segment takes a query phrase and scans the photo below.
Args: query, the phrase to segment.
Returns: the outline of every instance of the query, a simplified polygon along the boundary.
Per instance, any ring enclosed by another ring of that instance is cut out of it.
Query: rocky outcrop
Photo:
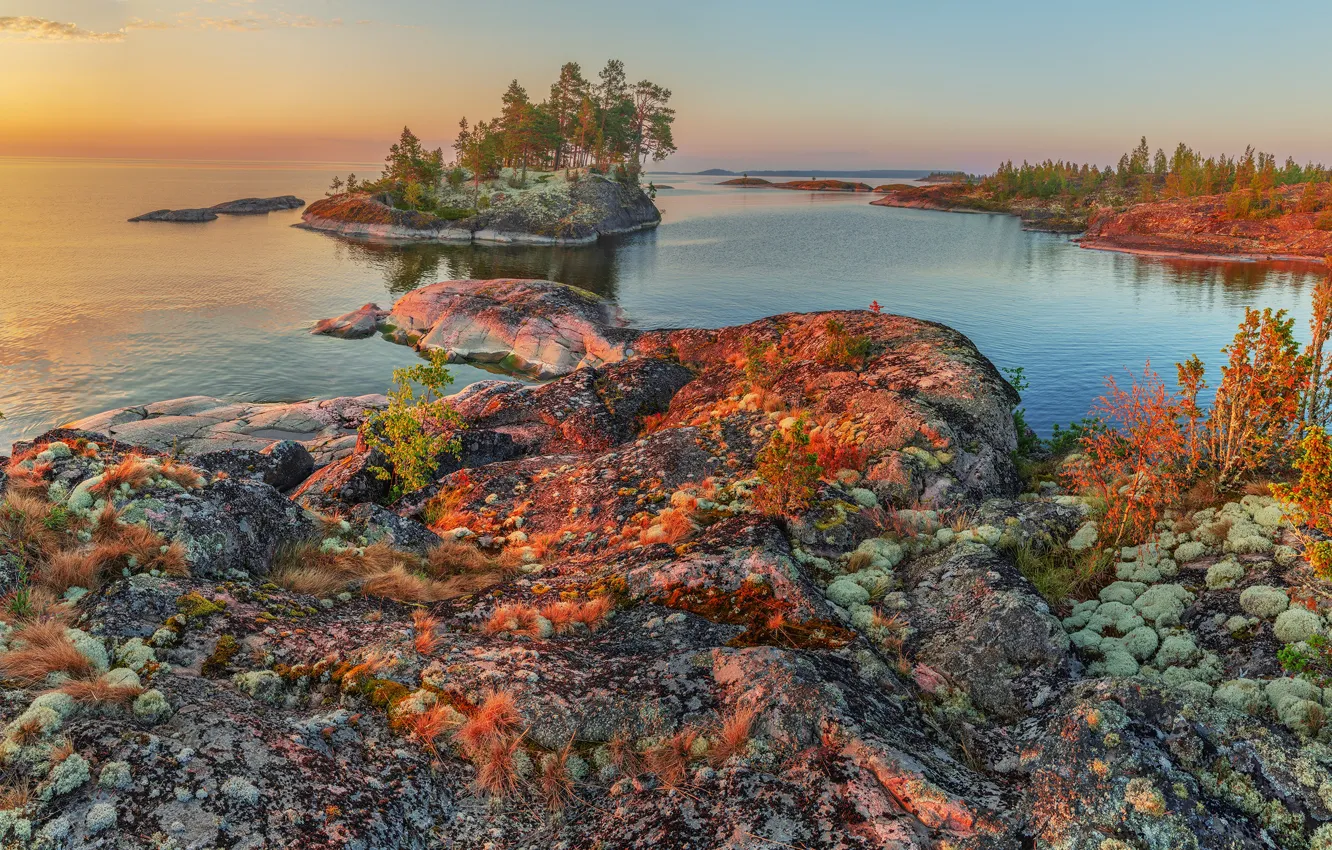
[[[348,236],[379,239],[499,244],[588,245],[605,236],[655,228],[661,221],[660,213],[642,188],[596,175],[587,175],[557,192],[514,192],[512,198],[503,197],[488,208],[462,218],[437,216],[430,213],[400,210],[387,205],[381,197],[361,193],[337,195],[311,204],[298,227]]]
[[[164,452],[174,452],[189,457],[202,457],[220,451],[246,450],[257,454],[271,452],[274,445],[293,440],[309,453],[320,467],[350,453],[356,445],[356,433],[367,412],[387,404],[382,395],[285,404],[262,404],[225,401],[201,395],[109,411],[72,422],[70,428],[103,433],[125,442]]]
[[[268,198],[247,198],[221,203],[208,208],[181,209],[177,210],[166,209],[158,210],[128,219],[131,222],[155,221],[160,222],[204,222],[216,220],[219,215],[240,215],[263,214],[274,211],[300,208],[306,204],[303,200],[291,195]]]
[[[0,839],[15,846],[436,848],[765,846],[934,850],[1174,850],[1178,848],[1326,848],[1332,837],[1331,689],[1283,673],[1275,653],[1329,628],[1279,505],[1263,496],[1162,520],[1154,545],[1115,551],[1114,581],[1076,604],[1042,598],[1058,569],[1083,568],[1067,547],[1092,524],[1088,501],[1047,488],[1015,497],[1013,391],[963,335],[936,324],[860,311],[770,317],[738,328],[641,331],[621,361],[582,368],[539,386],[487,380],[450,398],[466,425],[459,457],[443,456],[433,483],[393,504],[371,466],[388,462],[363,445],[308,477],[289,499],[277,489],[312,466],[294,442],[193,454],[194,472],[149,449],[87,432],[59,430],[14,447],[0,520],[0,593],[55,579],[75,555],[144,527],[158,537],[65,598],[66,641],[94,670],[100,690],[66,677],[8,681],[0,710],[0,781],[32,789],[2,797]],[[805,498],[768,513],[773,487],[796,479],[807,456],[764,451],[807,429],[818,464]],[[0,628],[0,671],[28,639],[13,620]],[[491,283],[518,294],[524,282]]]
[[[766,187],[771,186],[772,182],[762,178],[740,177],[719,182],[717,185],[726,186],[737,186]]]
[[[628,356],[637,332],[623,327],[612,303],[574,287],[547,281],[526,280],[444,281],[411,291],[386,312],[371,303],[345,316],[318,322],[311,333],[355,338],[379,331],[389,340],[425,351],[445,350],[451,360],[494,364],[506,370],[543,379],[568,374],[578,368],[616,362]]]
[[[1326,213],[1293,211],[1255,218],[1236,218],[1230,213],[1227,194],[1138,204],[1122,212],[1102,210],[1094,216],[1080,245],[1086,248],[1153,255],[1218,257],[1223,258],[1321,261],[1332,252],[1332,231],[1318,226],[1319,216]],[[1276,189],[1277,201],[1287,210],[1297,210],[1305,186],[1297,185]]]

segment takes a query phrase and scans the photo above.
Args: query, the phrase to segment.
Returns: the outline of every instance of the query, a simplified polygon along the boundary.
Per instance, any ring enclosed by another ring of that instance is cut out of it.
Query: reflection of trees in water
[[[353,261],[372,267],[383,274],[390,293],[396,296],[426,284],[445,279],[536,278],[571,284],[611,299],[617,297],[621,248],[632,247],[636,255],[654,243],[655,233],[648,232],[617,239],[607,239],[593,245],[580,247],[451,245],[430,243],[396,244],[346,240],[338,240]]]

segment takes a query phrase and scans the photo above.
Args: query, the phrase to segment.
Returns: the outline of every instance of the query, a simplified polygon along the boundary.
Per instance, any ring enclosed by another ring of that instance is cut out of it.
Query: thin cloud
[[[274,14],[258,11],[240,16],[202,16],[190,11],[180,13],[171,21],[149,21],[136,18],[127,23],[126,30],[149,30],[188,29],[239,32],[254,32],[269,29],[295,28],[308,29],[342,26],[343,20],[338,18],[326,21],[311,16],[281,12]]]
[[[102,32],[85,29],[73,23],[61,22],[29,16],[0,16],[0,35],[16,35],[26,40],[76,42],[119,42],[125,39],[125,30]]]

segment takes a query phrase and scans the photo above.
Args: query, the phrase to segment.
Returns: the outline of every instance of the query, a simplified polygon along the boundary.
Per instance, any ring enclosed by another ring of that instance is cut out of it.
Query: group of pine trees
[[[660,161],[677,150],[671,133],[676,111],[668,105],[672,91],[648,80],[630,84],[621,60],[609,60],[594,82],[585,79],[578,63],[564,63],[546,99],[536,104],[515,78],[501,99],[501,111],[497,118],[470,123],[463,116],[454,145],[454,162],[446,166],[443,149],[427,151],[408,127],[390,149],[381,178],[376,181],[334,178],[329,194],[360,191],[383,192],[395,206],[447,215],[471,211],[440,207],[439,198],[445,180],[456,190],[469,181],[472,185],[471,209],[485,205],[480,192],[481,182],[498,178],[503,167],[519,172],[509,178],[512,189],[525,186],[529,169],[541,171],[585,169],[635,184],[647,160]]]
[[[1181,142],[1170,157],[1159,147],[1153,156],[1144,136],[1136,148],[1122,155],[1117,165],[1101,167],[1058,160],[1015,166],[1011,161],[1001,164],[995,173],[982,179],[982,188],[1000,199],[1031,198],[1049,200],[1060,198],[1075,206],[1107,191],[1141,200],[1227,194],[1230,214],[1240,219],[1286,211],[1276,190],[1283,186],[1307,184],[1296,209],[1311,212],[1324,208],[1325,200],[1320,185],[1328,182],[1332,175],[1321,163],[1300,165],[1290,158],[1279,168],[1273,154],[1255,151],[1250,145],[1240,157],[1205,157]]]

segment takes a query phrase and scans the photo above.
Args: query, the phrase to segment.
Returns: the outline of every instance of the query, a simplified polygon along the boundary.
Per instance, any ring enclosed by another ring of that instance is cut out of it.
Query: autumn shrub
[[[389,498],[395,500],[428,484],[443,454],[459,455],[462,449],[459,433],[466,425],[451,404],[442,397],[442,392],[453,380],[446,366],[448,359],[447,353],[438,349],[431,352],[428,363],[393,371],[394,388],[389,392],[389,404],[385,409],[372,412],[361,427],[361,435],[369,447],[382,453],[388,465],[369,467],[379,479],[391,482]],[[419,384],[424,390],[419,395],[414,384]]]
[[[1319,230],[1327,231],[1332,230],[1332,210],[1325,210],[1315,215],[1314,222],[1314,227]]]
[[[835,476],[839,471],[846,470],[862,472],[868,460],[868,454],[863,447],[852,440],[846,439],[829,427],[823,427],[810,434],[810,448],[816,456],[816,461],[821,468],[824,475]]]
[[[1299,430],[1300,398],[1308,373],[1308,360],[1301,353],[1292,331],[1294,319],[1286,319],[1284,311],[1246,309],[1245,316],[1232,343],[1222,350],[1229,355],[1207,424],[1207,446],[1210,462],[1222,482],[1233,482],[1246,473],[1262,468],[1270,468],[1293,449]]]
[[[1332,536],[1332,438],[1320,426],[1310,426],[1300,444],[1300,456],[1293,462],[1299,477],[1291,484],[1279,484],[1272,487],[1273,495],[1287,506],[1288,516],[1300,529],[1313,529],[1325,536]],[[1307,557],[1317,573],[1324,578],[1332,578],[1332,541],[1312,539],[1307,533],[1301,531]]]
[[[743,342],[744,368],[745,379],[753,390],[770,389],[773,385],[782,362],[779,353],[770,341],[748,336]]]
[[[867,336],[854,336],[848,332],[844,324],[838,320],[829,318],[825,324],[826,342],[819,356],[820,361],[826,365],[860,368],[872,352],[872,342]]]
[[[810,450],[810,440],[804,422],[802,417],[786,428],[780,427],[773,432],[766,447],[758,454],[756,470],[761,482],[755,493],[755,505],[764,513],[771,515],[790,515],[808,507],[813,498],[816,485],[823,472],[816,453]]]
[[[1100,524],[1103,539],[1113,545],[1142,539],[1150,533],[1167,508],[1175,502],[1187,477],[1184,434],[1180,424],[1181,408],[1178,399],[1148,366],[1140,380],[1134,378],[1126,391],[1112,378],[1107,379],[1107,392],[1095,403],[1093,411],[1100,425],[1085,432],[1081,440],[1082,458],[1068,473],[1075,488],[1100,500],[1106,507],[1106,515]]]

